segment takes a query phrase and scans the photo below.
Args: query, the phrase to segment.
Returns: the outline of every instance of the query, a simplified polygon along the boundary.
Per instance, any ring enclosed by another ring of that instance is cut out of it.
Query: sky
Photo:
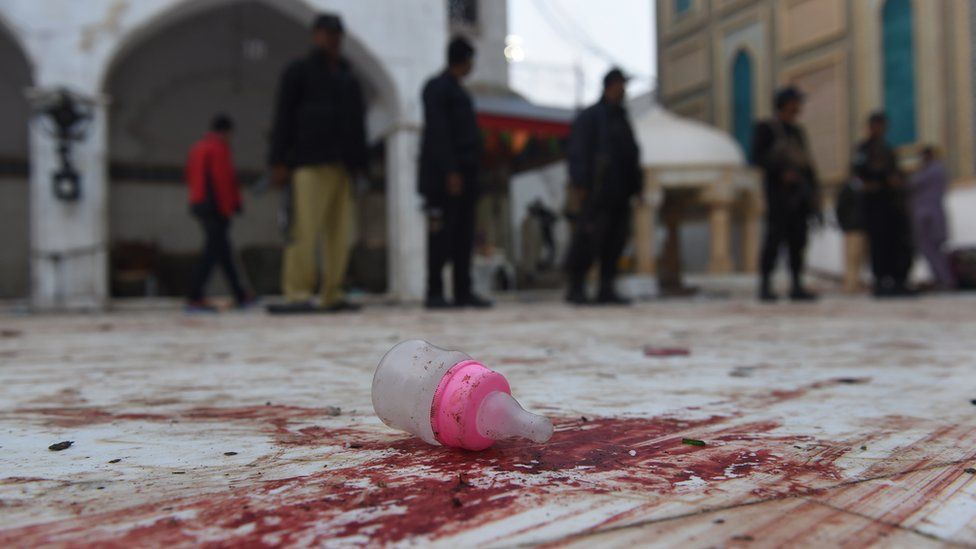
[[[508,53],[523,60],[509,63],[510,86],[536,103],[566,107],[576,106],[581,95],[583,105],[595,101],[600,91],[602,75],[615,63],[634,77],[627,90],[632,96],[648,91],[656,73],[654,0],[508,0],[509,33],[510,37]]]

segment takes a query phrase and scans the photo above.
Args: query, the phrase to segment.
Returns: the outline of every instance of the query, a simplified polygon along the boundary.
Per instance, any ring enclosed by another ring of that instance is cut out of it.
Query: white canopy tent
[[[656,275],[656,244],[655,233],[659,211],[668,193],[678,191],[693,195],[695,201],[705,206],[708,212],[710,238],[709,273],[720,274],[732,272],[734,266],[731,250],[731,223],[735,212],[743,223],[743,242],[741,264],[745,271],[753,271],[759,243],[759,222],[762,211],[760,176],[757,171],[748,166],[743,150],[727,133],[702,123],[680,117],[655,104],[633,119],[634,130],[641,149],[641,161],[644,173],[643,201],[637,209],[635,221],[635,239],[638,275]],[[677,221],[668,224],[675,239]]]

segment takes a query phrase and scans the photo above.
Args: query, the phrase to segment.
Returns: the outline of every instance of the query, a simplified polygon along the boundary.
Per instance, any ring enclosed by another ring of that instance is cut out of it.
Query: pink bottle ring
[[[431,407],[431,424],[436,439],[443,445],[463,448],[469,450],[482,450],[491,446],[495,441],[483,435],[478,431],[477,424],[478,413],[482,403],[487,396],[496,391],[511,395],[510,385],[502,375],[487,368],[477,361],[467,360],[459,363],[450,368],[442,378],[434,394]]]

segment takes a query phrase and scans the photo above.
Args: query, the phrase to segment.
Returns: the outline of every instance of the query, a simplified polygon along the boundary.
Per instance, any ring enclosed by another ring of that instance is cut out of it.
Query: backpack
[[[841,189],[837,197],[835,207],[835,214],[841,229],[845,232],[852,232],[864,230],[862,207],[862,196],[863,184],[858,178],[850,178]]]

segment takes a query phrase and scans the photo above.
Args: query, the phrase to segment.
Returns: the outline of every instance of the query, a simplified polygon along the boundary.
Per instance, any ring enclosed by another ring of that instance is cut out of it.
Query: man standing
[[[641,171],[639,165],[639,151],[624,104],[627,78],[619,68],[613,68],[604,76],[602,96],[598,103],[582,111],[574,122],[569,142],[568,155],[571,194],[576,216],[573,239],[567,257],[567,267],[569,286],[566,299],[571,304],[585,304],[589,302],[585,287],[585,276],[596,257],[600,259],[600,286],[596,303],[625,305],[629,302],[617,294],[614,286],[618,261],[630,233],[630,201],[641,189]]]
[[[760,260],[760,300],[768,302],[776,301],[779,297],[772,289],[771,280],[782,245],[786,244],[789,251],[789,263],[792,279],[791,299],[798,301],[816,300],[817,296],[805,288],[803,280],[809,221],[820,218],[818,183],[804,131],[797,123],[803,105],[803,94],[793,86],[778,90],[774,99],[775,116],[772,120],[759,123],[754,130],[752,163],[763,170],[766,205],[766,233]]]
[[[473,70],[474,48],[466,39],[458,37],[452,40],[447,48],[448,67],[440,74],[430,79],[423,88],[424,124],[422,137],[418,183],[419,191],[424,198],[428,225],[428,273],[426,307],[434,310],[453,306],[444,298],[442,270],[449,261],[452,266],[454,307],[490,308],[491,303],[473,294],[471,282],[471,267],[475,228],[475,205],[479,193],[478,170],[481,154],[481,138],[471,97],[460,83]]]
[[[948,237],[946,218],[944,207],[944,198],[948,187],[949,177],[946,167],[937,157],[934,146],[926,146],[922,153],[922,165],[909,180],[909,190],[911,194],[912,221],[916,245],[927,260],[939,290],[950,290],[956,287],[955,278],[951,270],[947,256],[942,249]]]
[[[874,295],[881,297],[912,295],[907,283],[912,260],[910,225],[902,178],[895,152],[886,141],[887,119],[885,113],[877,112],[869,117],[867,139],[858,145],[854,155],[853,168],[854,175],[864,183],[863,207],[865,228],[868,235],[871,261],[874,280]]]
[[[341,52],[344,29],[339,16],[327,14],[315,18],[312,34],[313,47],[311,52],[290,64],[283,73],[278,89],[270,155],[273,177],[277,185],[285,186],[291,176],[293,216],[290,229],[290,241],[284,253],[282,281],[286,304],[268,308],[271,313],[333,312],[359,309],[347,302],[342,287],[348,263],[348,236],[351,202],[351,172],[364,170],[366,162],[365,111],[361,88]],[[321,241],[322,266],[319,284],[320,298],[318,304],[311,301],[316,284],[316,253]]]
[[[186,173],[191,211],[202,227],[205,238],[204,250],[194,272],[186,308],[188,312],[214,312],[216,308],[204,299],[204,290],[213,267],[219,264],[234,295],[238,307],[245,307],[253,303],[255,297],[244,289],[234,262],[232,248],[228,234],[231,218],[241,210],[241,197],[235,173],[229,141],[233,128],[233,121],[227,115],[219,114],[213,118],[210,132],[192,147],[187,162]]]

